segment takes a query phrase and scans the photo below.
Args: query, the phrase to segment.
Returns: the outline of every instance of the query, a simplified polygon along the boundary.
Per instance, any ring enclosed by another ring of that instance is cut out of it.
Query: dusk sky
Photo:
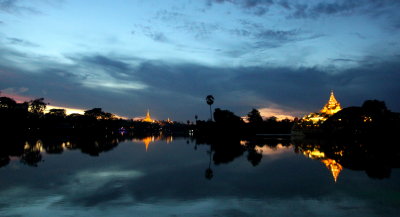
[[[179,121],[194,120],[195,114],[201,119],[209,119],[209,110],[204,98],[211,93],[215,98],[214,108],[227,109],[242,117],[253,108],[260,109],[265,117],[281,114],[298,116],[317,111],[327,102],[330,90],[334,90],[336,97],[344,107],[359,106],[367,99],[383,100],[391,111],[400,112],[400,0],[345,0],[341,1],[321,0],[173,0],[130,0],[0,0],[0,93],[22,101],[42,97],[52,105],[85,109],[100,107],[105,111],[127,117],[143,116],[148,108],[155,119],[170,119]]]

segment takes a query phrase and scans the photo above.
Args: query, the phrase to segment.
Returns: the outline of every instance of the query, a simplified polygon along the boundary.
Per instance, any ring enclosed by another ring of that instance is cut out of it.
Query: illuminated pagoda
[[[336,99],[334,95],[333,91],[331,91],[329,100],[325,106],[320,110],[320,113],[331,115],[335,114],[336,113],[342,109],[341,105],[340,104]]]
[[[329,100],[328,101],[320,111],[319,113],[311,113],[305,116],[301,119],[299,123],[305,125],[302,127],[317,127],[331,116],[336,113],[340,111],[342,108],[340,104],[336,99],[333,91],[331,91]]]
[[[148,122],[153,123],[154,122],[153,118],[152,120],[150,114],[149,109],[146,114],[146,115],[145,119],[141,120],[144,122]]]

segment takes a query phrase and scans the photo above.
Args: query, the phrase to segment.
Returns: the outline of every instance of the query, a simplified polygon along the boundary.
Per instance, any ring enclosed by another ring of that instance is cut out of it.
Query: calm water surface
[[[124,141],[107,148],[99,153],[81,148],[74,148],[72,144],[64,142],[60,148],[48,148],[43,150],[44,141],[26,143],[23,148],[35,152],[17,156],[11,156],[9,162],[0,168],[0,216],[175,216],[348,216],[397,216],[400,211],[400,170],[389,168],[390,178],[370,178],[364,170],[351,170],[329,159],[316,149],[307,150],[288,144],[277,143],[272,146],[257,146],[252,150],[242,149],[225,154],[222,147],[217,150],[206,144],[196,144],[195,140],[180,138],[161,140],[149,137]],[[240,141],[241,147],[246,147],[247,141]]]

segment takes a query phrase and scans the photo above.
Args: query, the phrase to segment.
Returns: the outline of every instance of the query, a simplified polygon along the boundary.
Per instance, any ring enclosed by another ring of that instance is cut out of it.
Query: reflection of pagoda
[[[153,136],[151,137],[147,137],[143,139],[142,140],[143,143],[145,143],[146,151],[147,152],[149,145],[151,142],[154,142],[154,137]]]
[[[135,138],[131,141],[138,142],[143,142],[145,145],[145,147],[146,153],[148,149],[150,144],[151,143],[155,141],[159,140],[159,139],[153,136],[147,136],[149,137],[141,138]]]
[[[324,152],[319,151],[318,149],[313,149],[315,150],[308,150],[302,151],[303,154],[309,158],[316,160],[318,160],[325,164],[325,165],[330,171],[333,177],[335,182],[337,182],[338,177],[343,168],[342,165],[337,162],[337,161],[326,157]]]
[[[141,121],[146,122],[151,122],[151,123],[155,121],[153,119],[152,121],[150,114],[149,109],[146,114],[146,118]]]
[[[320,160],[322,161],[325,165],[331,172],[335,182],[337,182],[338,177],[340,173],[343,168],[339,163],[332,159],[327,158],[327,159]]]

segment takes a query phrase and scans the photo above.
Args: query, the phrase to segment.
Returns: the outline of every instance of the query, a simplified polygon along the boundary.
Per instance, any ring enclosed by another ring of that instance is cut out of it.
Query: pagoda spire
[[[142,120],[145,122],[153,122],[155,121],[151,119],[150,112],[148,108],[145,119]]]

